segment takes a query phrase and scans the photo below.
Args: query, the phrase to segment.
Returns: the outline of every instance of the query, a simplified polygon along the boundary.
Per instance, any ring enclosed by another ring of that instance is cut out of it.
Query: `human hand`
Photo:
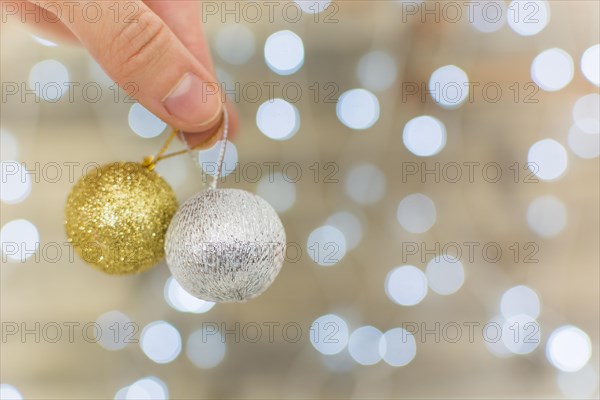
[[[82,11],[86,4],[93,0],[37,0],[33,2],[21,0],[19,9],[22,21],[33,24],[53,35],[81,43],[114,81],[122,87],[135,88],[135,93],[128,93],[166,123],[185,132],[186,139],[190,147],[201,144],[213,135],[218,128],[223,105],[223,98],[215,77],[214,67],[201,22],[201,13],[198,0],[160,0],[94,1],[93,11],[98,11],[98,17],[88,18]],[[234,133],[238,125],[237,115],[228,104],[230,133]],[[34,12],[27,12],[35,9],[56,17],[56,22],[51,18],[41,18]]]

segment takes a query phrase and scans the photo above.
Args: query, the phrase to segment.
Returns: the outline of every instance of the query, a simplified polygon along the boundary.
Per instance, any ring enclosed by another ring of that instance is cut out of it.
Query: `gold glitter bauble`
[[[109,274],[134,274],[148,269],[164,258],[164,238],[171,220],[178,206],[174,192],[164,179],[157,174],[141,164],[132,162],[107,164],[92,171],[78,181],[72,189],[66,202],[65,226],[68,239],[80,257],[88,263]]]

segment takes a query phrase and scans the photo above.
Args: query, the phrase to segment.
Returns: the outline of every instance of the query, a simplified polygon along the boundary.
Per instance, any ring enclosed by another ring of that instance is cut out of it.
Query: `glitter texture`
[[[274,280],[283,265],[286,241],[284,228],[275,210],[262,198],[246,191],[234,189],[209,189],[193,196],[184,203],[174,216],[166,236],[165,247],[167,263],[174,277],[187,292],[203,300],[227,302],[241,302],[257,296],[266,290]]]
[[[177,208],[177,201],[172,189],[159,175],[138,163],[130,162],[121,162],[105,165],[92,171],[80,179],[72,189],[67,200],[65,212],[65,226],[68,240],[74,247],[78,255],[86,262],[109,274],[132,274],[144,271],[164,258],[164,237],[171,219]]]

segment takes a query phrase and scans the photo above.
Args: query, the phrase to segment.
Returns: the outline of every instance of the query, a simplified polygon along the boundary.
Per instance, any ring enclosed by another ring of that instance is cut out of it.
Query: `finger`
[[[160,17],[153,12],[140,0],[123,2],[111,2],[81,1],[94,7],[100,17],[93,21],[82,17],[82,13],[74,13],[74,18],[63,18],[63,22],[79,39],[113,80],[120,84],[135,87],[136,93],[129,93],[154,114],[169,124],[185,131],[204,131],[212,127],[217,123],[222,112],[222,104],[218,86],[213,76],[186,48]],[[68,1],[51,0],[53,4],[65,5]],[[41,7],[45,7],[49,2],[40,2]]]
[[[176,0],[167,1],[163,0],[146,0],[146,4],[165,22],[188,50],[216,77],[214,66],[209,48],[201,20],[200,2],[185,0],[184,1]],[[202,143],[208,145],[207,139],[216,133],[218,126],[216,126],[205,132],[189,132],[184,133],[189,146],[194,147]],[[226,103],[229,119],[229,135],[234,136],[239,127],[239,117],[235,109],[230,102]]]
[[[189,0],[146,0],[145,2],[170,28],[188,50],[215,76],[215,71],[209,47],[205,35],[202,23],[200,5],[199,1]]]

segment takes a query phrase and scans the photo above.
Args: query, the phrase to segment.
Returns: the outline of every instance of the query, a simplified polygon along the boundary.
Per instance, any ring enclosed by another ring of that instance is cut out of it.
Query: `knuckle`
[[[132,74],[139,73],[140,69],[150,67],[155,63],[164,55],[168,48],[169,34],[168,30],[160,18],[157,18],[150,10],[140,10],[136,16],[132,18],[131,22],[125,23],[121,30],[117,32],[111,46],[111,58],[120,76],[131,76]]]

